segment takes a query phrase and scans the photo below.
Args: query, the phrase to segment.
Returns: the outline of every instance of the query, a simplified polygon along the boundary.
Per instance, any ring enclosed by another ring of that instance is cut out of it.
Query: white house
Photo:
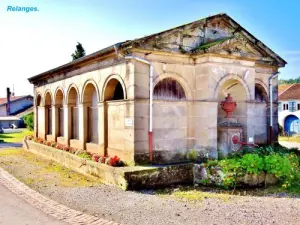
[[[295,83],[297,84],[288,84],[280,85],[278,89],[278,112],[279,110],[278,117],[279,123],[283,128],[285,133],[291,135],[296,134],[300,134],[300,83]]]

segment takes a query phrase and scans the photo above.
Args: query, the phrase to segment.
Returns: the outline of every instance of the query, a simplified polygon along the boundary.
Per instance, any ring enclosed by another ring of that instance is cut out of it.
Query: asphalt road
[[[0,225],[39,225],[43,224],[56,225],[62,225],[67,223],[58,220],[44,213],[38,209],[26,202],[22,199],[15,195],[11,192],[0,182]]]

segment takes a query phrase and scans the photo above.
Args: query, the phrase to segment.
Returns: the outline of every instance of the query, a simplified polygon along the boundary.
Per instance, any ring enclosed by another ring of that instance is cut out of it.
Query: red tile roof
[[[300,83],[295,83],[297,84],[293,84],[288,87],[282,91],[280,92],[279,90],[279,99],[280,101],[284,101],[292,99],[299,99],[300,101]],[[281,86],[280,84],[279,88]]]
[[[282,84],[278,86],[278,95],[282,94],[282,92],[283,92],[293,85],[294,84]]]

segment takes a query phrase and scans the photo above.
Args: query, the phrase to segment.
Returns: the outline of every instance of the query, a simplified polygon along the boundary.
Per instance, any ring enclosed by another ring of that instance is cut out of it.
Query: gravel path
[[[93,214],[105,219],[112,219],[121,223],[126,224],[138,225],[145,224],[154,225],[197,224],[293,224],[300,224],[300,199],[277,198],[271,197],[239,197],[237,196],[231,197],[229,201],[224,201],[220,199],[208,198],[202,201],[197,201],[193,202],[187,201],[178,201],[178,199],[170,199],[134,192],[125,192],[113,187],[103,185],[99,187],[85,188],[74,188],[58,189],[54,190],[46,189],[41,190],[41,192],[62,203],[71,206],[76,209]]]
[[[203,224],[207,225],[214,224],[222,224],[226,225],[233,224],[253,224],[257,225],[262,224],[283,224],[295,225],[300,224],[300,198],[294,198],[257,197],[245,196],[236,196],[230,195],[228,201],[224,200],[216,194],[214,198],[206,198],[202,201],[188,201],[175,198],[152,195],[150,190],[144,192],[151,194],[129,191],[125,192],[115,187],[95,183],[90,185],[90,187],[67,187],[61,186],[57,180],[60,176],[54,176],[51,174],[45,174],[47,183],[39,178],[40,175],[34,171],[38,171],[40,166],[48,162],[43,162],[37,157],[33,159],[39,159],[33,166],[29,162],[15,156],[10,157],[6,157],[0,165],[22,180],[26,180],[29,175],[35,175],[36,179],[30,181],[33,188],[56,201],[77,210],[108,220],[112,220],[123,224],[132,225],[162,225]]]

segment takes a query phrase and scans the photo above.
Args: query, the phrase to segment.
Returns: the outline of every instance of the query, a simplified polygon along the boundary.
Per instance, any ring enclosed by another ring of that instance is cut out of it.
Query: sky
[[[4,97],[6,93],[6,87],[14,88],[15,95],[33,94],[33,86],[28,82],[28,78],[64,64],[71,61],[71,55],[75,50],[76,42],[80,41],[88,54],[122,41],[138,38],[161,31],[219,13],[226,13],[289,63],[281,70],[280,79],[288,79],[300,76],[300,24],[300,1],[296,0],[87,0],[28,0],[24,1],[6,0],[0,0],[0,97]],[[37,7],[38,11],[28,12],[7,11],[8,6]]]

